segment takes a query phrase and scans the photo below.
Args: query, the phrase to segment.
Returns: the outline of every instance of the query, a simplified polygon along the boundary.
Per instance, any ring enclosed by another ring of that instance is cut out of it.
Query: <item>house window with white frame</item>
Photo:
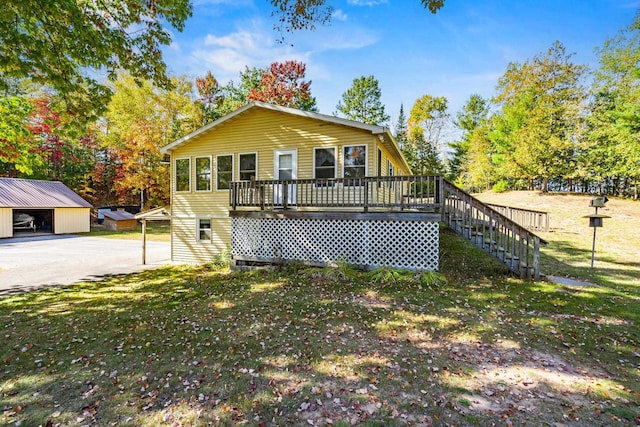
[[[344,146],[344,158],[343,175],[345,179],[351,179],[358,180],[366,177],[366,145],[357,145],[353,146]],[[344,185],[361,185],[361,181],[353,181],[348,183]]]
[[[182,158],[180,159],[176,159],[175,164],[175,186],[176,192],[186,192],[190,191],[190,158]]]
[[[211,191],[211,157],[195,157],[196,180],[195,191]]]
[[[239,180],[244,181],[249,181],[257,179],[257,153],[245,153],[243,154],[239,154]]]
[[[198,218],[197,221],[197,241],[206,241],[211,242],[211,218]]]
[[[335,147],[329,147],[325,148],[314,148],[314,179],[332,179],[336,177],[336,151]]]
[[[388,176],[393,177],[391,176],[395,176],[395,169],[393,163],[388,158],[387,163]]]
[[[216,176],[217,190],[226,190],[230,189],[231,183],[233,179],[233,155],[219,155],[216,159],[217,174]]]

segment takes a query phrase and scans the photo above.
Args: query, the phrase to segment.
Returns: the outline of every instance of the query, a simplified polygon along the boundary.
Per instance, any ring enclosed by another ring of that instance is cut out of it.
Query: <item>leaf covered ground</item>
[[[510,278],[499,266],[445,231],[441,240],[446,283],[407,274],[368,274],[342,269],[314,269],[294,265],[279,271],[236,273],[204,267],[173,267],[63,288],[30,293],[0,300],[0,424],[38,426],[127,425],[237,425],[265,426],[282,425],[318,426],[381,425],[497,425],[632,426],[640,423],[640,293],[637,288],[596,287],[574,288]]]

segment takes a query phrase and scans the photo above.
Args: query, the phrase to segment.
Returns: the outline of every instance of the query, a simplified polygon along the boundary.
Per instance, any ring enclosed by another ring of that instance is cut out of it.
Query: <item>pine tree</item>
[[[342,99],[338,103],[336,108],[345,118],[369,124],[384,126],[388,124],[390,118],[385,112],[385,107],[381,100],[381,93],[378,80],[373,76],[362,76],[353,80],[352,86],[342,94]]]

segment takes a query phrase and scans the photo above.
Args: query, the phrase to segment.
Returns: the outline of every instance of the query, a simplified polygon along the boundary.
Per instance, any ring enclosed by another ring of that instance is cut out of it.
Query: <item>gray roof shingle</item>
[[[92,205],[59,181],[45,181],[15,178],[0,178],[0,207],[19,208],[46,208],[73,207],[90,208]]]

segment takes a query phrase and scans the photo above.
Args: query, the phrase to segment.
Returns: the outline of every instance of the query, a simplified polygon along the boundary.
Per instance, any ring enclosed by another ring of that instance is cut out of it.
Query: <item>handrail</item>
[[[549,231],[550,222],[549,217],[549,212],[515,207],[490,203],[485,204],[526,228],[533,230],[547,232]]]
[[[265,210],[297,208],[360,208],[367,212],[370,208],[400,210],[439,210],[442,205],[442,176],[384,176],[382,177],[314,179],[237,181],[231,183],[229,202],[233,210],[240,208],[258,208]]]
[[[442,211],[442,218],[445,223],[486,252],[501,260],[512,271],[522,276],[527,277],[540,278],[540,244],[547,242],[529,230],[447,181],[443,179],[444,199],[444,207]]]

